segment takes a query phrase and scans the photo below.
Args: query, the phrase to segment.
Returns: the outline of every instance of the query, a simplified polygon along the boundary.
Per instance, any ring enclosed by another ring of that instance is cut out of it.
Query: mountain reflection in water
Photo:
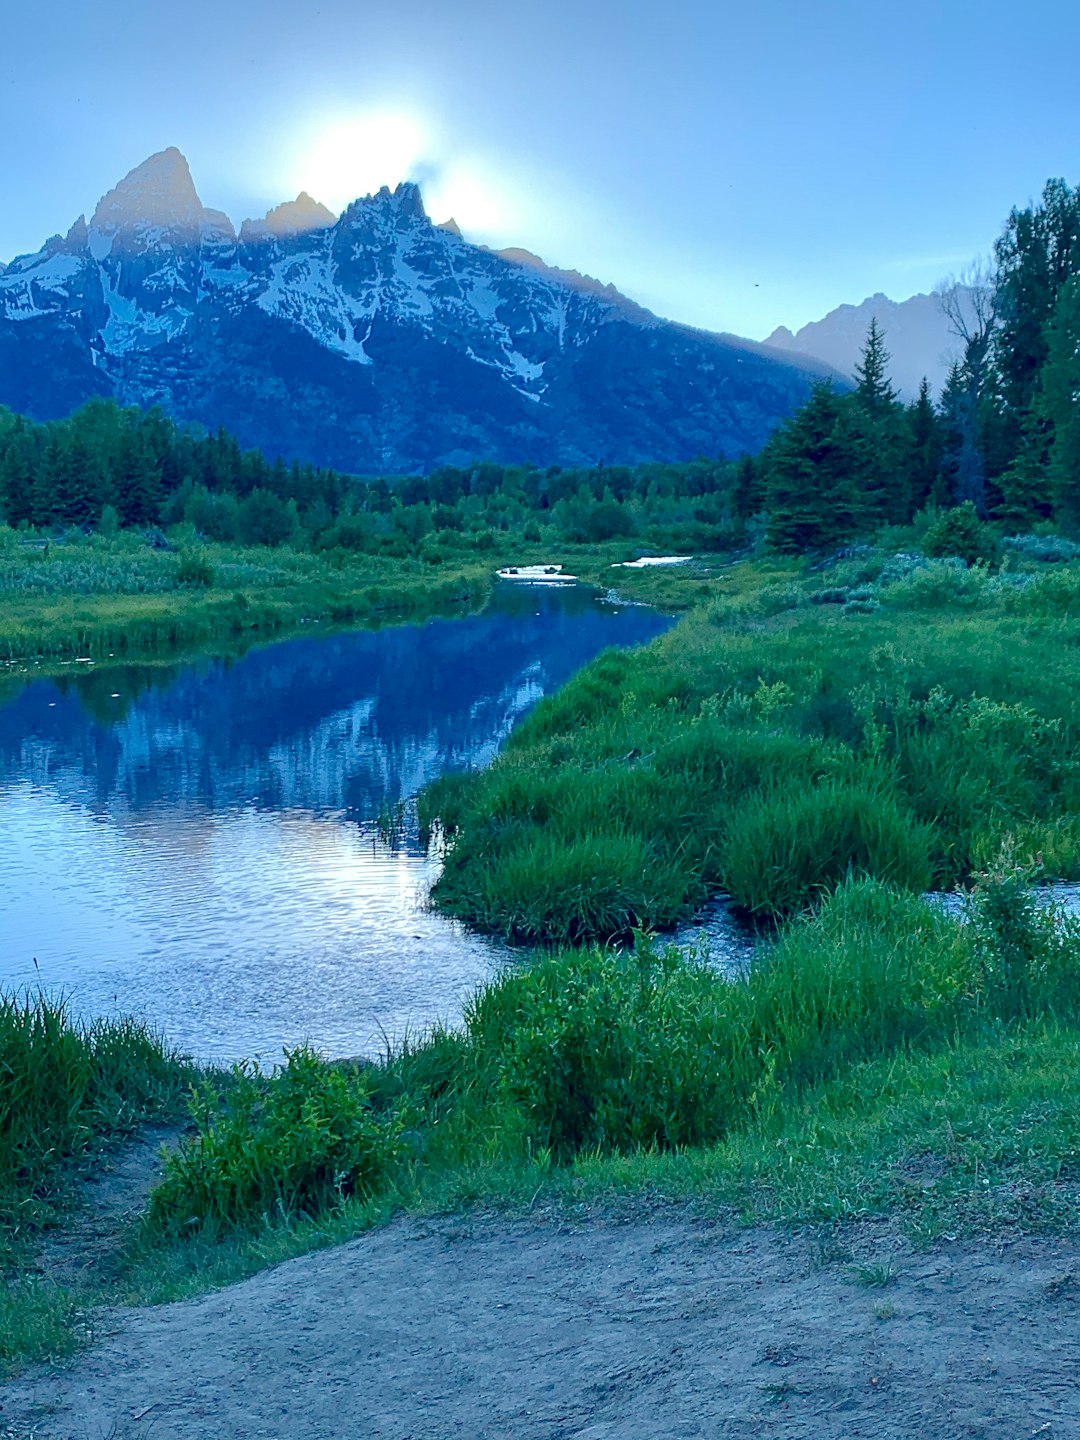
[[[580,590],[507,587],[477,616],[374,631],[305,636],[252,651],[239,660],[76,669],[60,680],[30,680],[0,707],[0,982],[61,988],[84,1016],[129,1010],[147,1017],[176,1044],[204,1059],[279,1058],[282,1047],[307,1039],[331,1054],[367,1053],[438,1018],[455,1020],[463,998],[501,961],[503,949],[428,911],[422,902],[438,867],[408,834],[392,847],[379,840],[375,820],[443,772],[488,764],[520,716],[606,646],[641,644],[667,629],[671,619],[644,608],[611,606]]]

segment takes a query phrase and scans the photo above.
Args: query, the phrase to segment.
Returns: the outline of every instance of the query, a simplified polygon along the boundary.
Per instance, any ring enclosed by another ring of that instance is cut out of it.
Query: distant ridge
[[[925,375],[936,395],[941,391],[951,362],[958,357],[961,348],[935,296],[921,293],[899,303],[878,292],[857,305],[843,304],[818,321],[808,323],[794,333],[782,325],[766,338],[764,345],[776,352],[787,352],[819,359],[850,378],[860,357],[871,320],[876,320],[885,334],[885,342],[891,358],[891,379],[903,398],[913,399]]]

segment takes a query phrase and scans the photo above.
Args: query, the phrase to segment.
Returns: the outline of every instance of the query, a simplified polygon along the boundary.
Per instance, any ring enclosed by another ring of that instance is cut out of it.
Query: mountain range
[[[834,309],[820,320],[808,323],[794,333],[783,325],[772,332],[763,343],[771,349],[817,359],[849,377],[853,375],[860,358],[871,320],[876,320],[883,333],[890,358],[890,376],[901,398],[911,400],[916,394],[925,375],[935,396],[941,392],[951,363],[961,355],[962,345],[953,332],[936,295],[919,294],[898,303],[879,292],[858,305],[845,304]]]
[[[525,250],[495,252],[467,241],[454,223],[433,224],[412,182],[356,200],[338,217],[305,193],[236,230],[226,215],[203,206],[182,153],[168,148],[138,166],[67,232],[0,271],[0,403],[39,419],[60,417],[95,395],[113,396],[125,405],[160,406],[175,419],[230,429],[245,446],[357,473],[405,473],[486,459],[560,465],[629,462],[753,451],[806,398],[814,378],[830,369],[815,359],[661,320],[614,289],[573,271],[556,270]]]

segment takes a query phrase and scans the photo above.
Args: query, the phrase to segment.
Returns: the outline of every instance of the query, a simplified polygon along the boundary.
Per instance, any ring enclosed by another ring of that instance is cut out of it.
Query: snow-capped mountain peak
[[[282,239],[291,236],[305,235],[313,231],[328,229],[335,224],[335,215],[326,206],[315,200],[305,191],[301,191],[294,201],[282,203],[273,208],[260,220],[245,220],[241,228],[240,237],[241,244],[272,238]]]
[[[575,272],[552,269],[526,251],[496,253],[463,238],[456,226],[431,223],[418,185],[408,181],[353,201],[339,219],[305,192],[234,231],[228,218],[203,206],[182,153],[172,147],[149,158],[102,198],[89,225],[82,219],[34,255],[17,258],[0,277],[0,402],[39,416],[63,413],[92,394],[113,394],[125,404],[160,404],[178,418],[231,427],[245,444],[358,472],[399,471],[488,457],[565,464],[685,456],[755,448],[808,391],[810,366],[785,363],[717,336],[664,323],[614,290]]]
[[[91,222],[91,229],[106,236],[117,231],[138,230],[144,232],[155,227],[165,231],[197,230],[213,212],[206,212],[197,193],[187,161],[178,149],[171,147],[153,155],[134,169],[101,199]]]

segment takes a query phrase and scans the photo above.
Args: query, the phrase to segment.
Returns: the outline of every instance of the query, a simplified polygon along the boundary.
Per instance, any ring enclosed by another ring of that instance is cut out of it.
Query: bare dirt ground
[[[81,1203],[77,1203],[66,1225],[48,1235],[38,1264],[41,1273],[65,1288],[76,1288],[85,1276],[106,1277],[112,1272],[119,1257],[125,1222],[140,1214],[163,1168],[162,1149],[173,1149],[183,1132],[182,1126],[170,1125],[147,1126],[139,1135],[115,1151],[105,1153],[95,1159],[77,1187]]]
[[[945,1244],[922,1254],[907,1249],[884,1225],[859,1228],[852,1260],[806,1236],[731,1229],[669,1210],[620,1218],[403,1222],[338,1248],[295,1259],[222,1292],[158,1308],[109,1312],[99,1341],[64,1369],[28,1375],[4,1391],[0,1430],[82,1440],[135,1436],[152,1440],[339,1440],[675,1440],[679,1437],[949,1440],[1080,1437],[1080,1246],[1050,1240]]]

